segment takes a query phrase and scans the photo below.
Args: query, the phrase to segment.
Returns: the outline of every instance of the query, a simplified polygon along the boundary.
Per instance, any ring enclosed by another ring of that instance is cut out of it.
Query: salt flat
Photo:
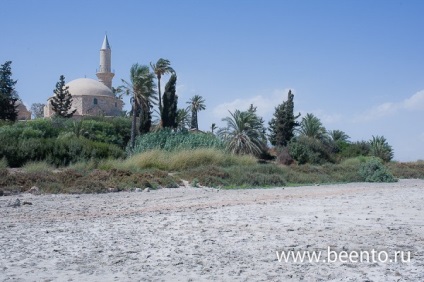
[[[231,281],[424,281],[424,180],[402,180],[397,183],[383,184],[355,183],[349,184],[265,189],[219,190],[208,188],[193,188],[161,189],[149,192],[126,192],[90,195],[40,195],[24,194],[0,198],[0,281]],[[391,256],[396,251],[411,252],[410,262],[302,262],[278,262],[276,251],[322,251],[324,260],[329,258],[325,252],[329,247],[336,252],[383,251]],[[7,205],[17,199],[33,203],[14,208]]]

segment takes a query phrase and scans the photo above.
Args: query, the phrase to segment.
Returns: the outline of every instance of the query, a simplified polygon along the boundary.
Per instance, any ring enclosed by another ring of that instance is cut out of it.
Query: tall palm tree
[[[158,91],[159,103],[158,101],[160,116],[162,113],[162,108],[161,93],[161,89],[160,82],[162,75],[170,73],[175,73],[174,69],[170,66],[170,61],[166,59],[160,58],[155,64],[151,62],[150,65],[158,81],[158,88],[157,86]]]
[[[298,131],[301,135],[309,137],[313,139],[325,139],[327,135],[326,129],[324,127],[321,122],[317,117],[310,113],[308,113],[302,120],[300,124],[300,129],[299,127]]]
[[[195,95],[186,103],[189,104],[189,105],[187,109],[191,111],[191,129],[195,129],[198,130],[198,122],[197,113],[202,110],[205,110],[206,108],[205,101],[202,96],[198,95]]]
[[[221,119],[227,123],[227,126],[218,130],[217,135],[223,139],[226,143],[229,151],[235,154],[248,154],[259,155],[261,152],[264,145],[262,140],[264,140],[263,131],[263,126],[259,118],[252,111],[245,111],[235,110],[234,113],[229,112],[231,116]]]
[[[131,96],[132,110],[132,116],[131,139],[131,148],[133,148],[135,144],[136,127],[137,119],[137,115],[140,109],[143,111],[149,110],[151,105],[154,104],[157,99],[154,81],[155,75],[151,73],[148,66],[144,65],[140,65],[137,63],[131,67],[130,72],[130,83],[122,79],[124,85],[120,86],[121,91],[124,91],[126,94]],[[140,113],[141,117],[145,113]]]

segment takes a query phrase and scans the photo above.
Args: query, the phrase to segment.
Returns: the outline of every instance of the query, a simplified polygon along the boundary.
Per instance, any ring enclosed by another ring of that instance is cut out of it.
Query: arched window
[[[98,102],[97,98],[94,98],[93,103],[95,105],[99,104],[98,103]]]

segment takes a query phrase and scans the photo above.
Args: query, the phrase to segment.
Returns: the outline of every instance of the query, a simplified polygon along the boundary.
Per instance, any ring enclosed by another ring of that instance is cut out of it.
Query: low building
[[[17,120],[31,120],[31,112],[27,110],[26,106],[21,102],[23,101],[18,100],[15,102],[16,108],[18,113]]]

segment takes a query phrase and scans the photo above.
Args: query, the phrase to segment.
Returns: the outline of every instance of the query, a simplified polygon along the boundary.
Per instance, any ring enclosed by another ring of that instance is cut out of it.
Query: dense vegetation
[[[63,95],[61,113],[50,119],[38,119],[15,123],[13,118],[1,117],[0,122],[0,191],[23,191],[36,184],[43,192],[107,192],[110,188],[125,190],[137,188],[178,187],[185,180],[195,186],[202,185],[216,187],[262,187],[307,184],[365,181],[374,182],[392,182],[404,177],[424,178],[424,162],[403,164],[392,162],[393,150],[383,136],[374,136],[368,141],[351,142],[349,136],[341,130],[327,130],[318,118],[312,114],[307,114],[303,117],[294,114],[294,96],[290,91],[286,101],[276,107],[273,118],[266,128],[264,120],[257,114],[254,104],[244,110],[236,110],[223,119],[225,126],[219,129],[213,123],[209,132],[201,132],[198,127],[198,112],[206,109],[206,101],[201,95],[194,95],[187,103],[187,108],[178,109],[176,89],[177,76],[169,61],[160,58],[155,64],[151,63],[151,69],[145,65],[134,64],[131,68],[129,81],[122,80],[123,85],[113,90],[116,95],[130,95],[132,111],[122,117],[86,117],[80,120],[70,119],[69,102],[70,96],[62,78],[56,88],[57,96]],[[11,80],[10,62],[4,67],[2,82],[9,94],[0,97],[14,99],[13,88],[16,81]],[[170,77],[162,96],[160,88],[160,81],[168,73]],[[34,116],[40,116],[40,105],[34,105]],[[153,112],[158,105],[158,120],[154,119]],[[9,169],[19,167],[18,171]]]
[[[51,165],[64,166],[81,161],[87,161],[93,159],[116,158],[125,158],[125,147],[129,139],[130,129],[130,121],[126,118],[118,118],[108,119],[100,118],[91,118],[78,121],[70,119],[40,119],[29,121],[6,124],[0,127],[0,158],[4,158],[11,167],[19,167],[30,161],[45,161]]]

